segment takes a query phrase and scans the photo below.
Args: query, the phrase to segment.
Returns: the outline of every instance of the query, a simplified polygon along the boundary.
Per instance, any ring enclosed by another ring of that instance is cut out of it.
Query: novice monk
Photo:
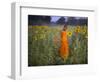
[[[67,30],[66,32],[67,28],[67,25],[65,24],[61,32],[61,41],[60,54],[61,58],[65,61],[66,61],[69,55],[69,48],[67,35]]]

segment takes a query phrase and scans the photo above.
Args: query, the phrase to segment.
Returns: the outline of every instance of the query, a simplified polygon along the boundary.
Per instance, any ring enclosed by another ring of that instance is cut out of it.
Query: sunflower
[[[45,39],[45,34],[40,34],[39,38],[41,39]]]
[[[80,28],[82,27],[78,25],[77,24],[77,28],[81,29]]]
[[[86,33],[86,29],[83,29],[82,32],[82,34],[85,34]]]
[[[72,36],[72,32],[70,31],[66,33],[68,34],[67,35],[70,37]]]
[[[76,33],[80,33],[81,30],[80,27],[76,27],[75,30]]]

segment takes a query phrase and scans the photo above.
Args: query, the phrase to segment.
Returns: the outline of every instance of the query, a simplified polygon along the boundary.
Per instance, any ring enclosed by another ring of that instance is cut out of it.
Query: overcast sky
[[[51,18],[51,22],[55,22],[61,18],[61,16],[52,16]],[[68,18],[68,17],[64,17],[65,19],[66,22]]]
[[[55,22],[61,18],[61,16],[51,16],[51,22]],[[85,17],[76,17],[76,19],[83,19],[87,17]],[[66,16],[64,16],[66,22],[68,19],[68,17]]]

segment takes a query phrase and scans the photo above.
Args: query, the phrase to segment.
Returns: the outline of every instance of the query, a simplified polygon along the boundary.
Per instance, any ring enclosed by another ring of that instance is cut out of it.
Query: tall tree
[[[64,17],[63,17],[59,18],[59,20],[55,23],[60,24],[64,24],[66,22]]]
[[[77,21],[75,18],[76,17],[68,17],[68,22],[67,20],[68,25],[76,25]]]
[[[51,20],[51,17],[49,16],[45,16],[33,15],[28,15],[28,25],[33,25],[37,24],[35,25],[40,24],[40,25],[43,24],[49,24]]]

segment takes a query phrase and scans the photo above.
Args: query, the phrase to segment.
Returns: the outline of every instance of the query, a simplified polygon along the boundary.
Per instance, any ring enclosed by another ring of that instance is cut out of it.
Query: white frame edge
[[[20,5],[16,4],[17,3],[12,3],[11,8],[11,78],[15,79],[19,79],[20,76],[19,72],[20,74],[20,68],[19,70],[20,66],[20,50],[21,52],[20,47]]]

